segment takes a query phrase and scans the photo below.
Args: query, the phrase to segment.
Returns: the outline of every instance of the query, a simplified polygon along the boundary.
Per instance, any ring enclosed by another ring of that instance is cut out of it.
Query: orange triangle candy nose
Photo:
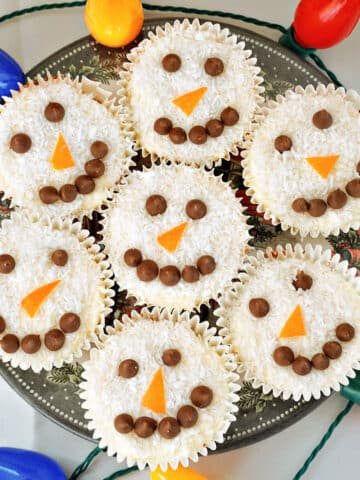
[[[340,156],[341,155],[331,155],[329,156],[307,157],[306,160],[309,164],[322,178],[326,179],[335,165]]]
[[[208,480],[206,477],[195,471],[189,468],[186,468],[180,465],[175,471],[170,466],[165,473],[158,467],[153,471],[151,473],[151,480]]]
[[[161,414],[166,414],[166,409],[165,388],[162,368],[159,368],[154,375],[152,380],[148,388],[143,397],[141,402],[142,406],[151,410],[156,413]]]
[[[192,113],[206,92],[208,87],[199,87],[201,88],[188,92],[185,94],[174,99],[173,103],[178,107],[188,116]]]
[[[303,315],[300,305],[297,305],[294,310],[290,315],[282,329],[280,333],[279,338],[288,338],[300,336],[305,336],[306,332]]]
[[[60,132],[50,161],[52,166],[56,170],[61,170],[73,167],[75,164],[70,150],[68,146],[62,133]]]
[[[174,252],[177,248],[186,229],[189,222],[185,222],[159,235],[157,238],[158,243],[163,247],[170,252]]]
[[[22,300],[21,304],[24,309],[31,318],[35,316],[40,307],[46,300],[53,291],[61,282],[61,280],[57,280],[50,283],[44,285],[36,289],[31,292]]]

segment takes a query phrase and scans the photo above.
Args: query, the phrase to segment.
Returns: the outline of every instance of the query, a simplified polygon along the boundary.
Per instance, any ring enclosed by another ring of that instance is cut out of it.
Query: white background
[[[335,395],[310,415],[285,431],[255,445],[233,452],[201,459],[195,468],[212,480],[290,480],[324,433],[331,422],[346,403],[339,395]],[[0,378],[0,446],[10,446],[37,450],[54,458],[61,464],[68,475],[93,447],[91,443],[80,439],[52,423],[37,413],[21,399]],[[39,13],[0,25],[0,46],[16,58],[25,71],[56,50],[86,34],[81,8]],[[324,450],[315,461],[308,474],[304,476],[304,480],[334,480],[340,478],[360,478],[358,456],[360,440],[360,407],[355,407],[340,425]],[[222,9],[287,25],[291,23],[297,0],[225,0],[161,1],[149,0],[154,4],[190,5],[197,8]],[[321,56],[329,67],[335,71],[342,82],[348,87],[360,90],[360,25],[350,38],[330,50],[321,52]],[[102,455],[82,478],[86,480],[99,480],[119,468],[115,461]],[[45,0],[0,0],[0,16],[15,9],[48,2]],[[149,478],[149,474],[144,472],[128,475],[129,480],[144,480]],[[258,32],[276,39],[276,33],[258,27]],[[246,28],[254,28],[246,24]]]

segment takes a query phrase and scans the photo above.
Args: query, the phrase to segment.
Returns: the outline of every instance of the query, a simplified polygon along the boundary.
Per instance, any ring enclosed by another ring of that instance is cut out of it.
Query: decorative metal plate
[[[0,373],[21,396],[47,417],[74,433],[91,440],[91,433],[87,428],[78,394],[78,387],[81,380],[82,367],[78,364],[68,365],[61,368],[55,368],[50,372],[38,374],[13,368],[7,364],[0,364]],[[240,392],[238,420],[231,426],[224,444],[218,447],[218,451],[224,451],[256,442],[285,428],[304,416],[316,407],[321,401],[302,402],[286,401],[273,398],[271,394],[266,395],[246,384]],[[266,98],[272,98],[297,84],[305,85],[311,83],[328,82],[327,78],[315,68],[289,51],[270,40],[244,29],[224,24],[245,43],[257,57],[265,80]],[[95,43],[91,37],[85,37],[53,54],[30,71],[29,76],[51,72],[69,72],[74,76],[86,75],[91,79],[100,81],[110,88],[118,77],[118,73],[128,49],[108,49]],[[270,225],[261,218],[245,196],[238,157],[228,164],[215,169],[215,173],[223,175],[230,179],[247,209],[252,230],[252,244],[260,249],[268,245],[292,240],[289,235],[282,234],[279,228]],[[360,267],[360,243],[359,232],[351,231],[347,234],[320,240],[330,245],[354,266]],[[116,307],[119,313],[129,312],[134,307],[130,302],[126,302],[123,295],[118,294]],[[165,19],[145,21],[144,34],[165,23]],[[0,220],[10,214],[9,201],[2,199],[0,207]],[[201,309],[201,317],[212,320],[212,311],[205,307]],[[87,226],[96,234],[97,219],[93,222],[88,222]]]

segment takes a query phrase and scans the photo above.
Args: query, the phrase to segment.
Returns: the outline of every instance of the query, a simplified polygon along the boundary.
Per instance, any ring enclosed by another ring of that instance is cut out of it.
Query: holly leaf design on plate
[[[68,384],[78,388],[80,384],[83,380],[81,376],[83,371],[83,367],[77,363],[67,364],[62,367],[58,368],[53,368],[47,375],[47,380],[52,383],[65,385]]]
[[[116,68],[113,64],[109,64],[104,65],[100,60],[99,55],[94,55],[88,59],[78,65],[73,64],[69,66],[68,71],[72,78],[85,76],[91,80],[98,81],[103,84],[109,84],[111,80],[118,80],[119,76],[118,72]]]
[[[264,394],[261,389],[254,389],[249,382],[244,382],[239,394],[240,399],[238,403],[239,409],[244,412],[248,412],[254,409],[256,413],[261,413],[266,408],[267,404],[273,400],[273,394]]]
[[[293,88],[294,84],[288,81],[272,78],[270,79],[268,75],[265,72],[261,71],[261,74],[264,79],[264,81],[262,85],[265,89],[264,95],[266,101],[272,100],[276,100],[277,95],[282,95],[289,89]]]

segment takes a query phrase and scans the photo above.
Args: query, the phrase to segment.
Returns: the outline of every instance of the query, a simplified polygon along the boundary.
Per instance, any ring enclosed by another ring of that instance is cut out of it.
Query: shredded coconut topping
[[[21,89],[21,93],[15,93],[1,109],[0,122],[0,187],[7,195],[12,197],[15,204],[33,211],[54,216],[72,216],[89,213],[101,204],[109,188],[115,184],[127,170],[130,163],[130,140],[121,124],[122,120],[118,110],[108,101],[99,103],[91,92],[85,93],[81,84],[66,77],[46,80],[39,79],[37,85],[30,81],[28,86]],[[39,197],[39,190],[45,186],[52,186],[58,189],[65,184],[73,184],[78,176],[86,174],[84,167],[85,163],[93,158],[90,149],[92,143],[99,140],[107,143],[110,152],[103,160],[105,167],[104,175],[94,180],[96,187],[93,193],[86,195],[78,195],[74,201],[67,203],[60,200],[50,205],[44,204]],[[71,152],[75,166],[61,170],[54,170],[50,161],[59,133],[62,133]],[[30,150],[23,154],[15,153],[9,146],[11,138],[18,133],[24,133],[30,137],[32,144]],[[61,103],[65,110],[65,116],[61,122],[50,122],[45,118],[44,111],[49,102]]]
[[[286,97],[278,99],[279,103],[271,103],[262,123],[255,133],[253,143],[249,145],[249,150],[244,165],[244,173],[245,183],[250,189],[254,202],[260,205],[260,210],[265,212],[265,216],[277,223],[281,222],[285,229],[291,227],[294,233],[298,230],[304,235],[310,232],[314,236],[320,234],[338,233],[339,229],[348,230],[351,226],[356,228],[359,224],[359,199],[349,196],[344,207],[335,210],[329,207],[322,216],[315,218],[307,214],[296,213],[291,206],[293,201],[298,198],[327,200],[328,194],[337,189],[345,190],[346,183],[359,176],[355,168],[360,160],[360,97],[354,92],[349,92],[345,95],[344,90],[321,86],[315,91],[311,86],[304,90],[300,88],[287,92]],[[327,178],[323,178],[307,163],[306,158],[339,154],[339,158]],[[324,108],[332,115],[333,123],[328,129],[318,129],[312,122],[313,115]],[[274,148],[274,140],[281,135],[289,136],[292,142],[292,149],[281,154]]]
[[[259,94],[263,91],[259,86],[262,80],[258,75],[260,69],[255,67],[256,59],[250,57],[251,51],[246,50],[243,42],[237,44],[237,38],[226,29],[221,30],[219,25],[215,25],[208,22],[202,25],[196,20],[191,24],[186,19],[183,23],[177,22],[173,25],[167,24],[164,30],[158,29],[156,35],[152,34],[149,39],[144,41],[128,55],[132,63],[124,65],[129,71],[123,75],[126,86],[126,93],[138,143],[145,151],[162,158],[193,164],[209,164],[224,157],[229,158],[229,152],[237,153],[236,145],[241,145],[244,134],[248,131],[258,104],[262,100]],[[161,117],[168,117],[175,127],[182,127],[188,135],[191,128],[198,125],[205,127],[206,123],[212,119],[220,119],[221,112],[229,106],[239,111],[240,119],[234,126],[224,128],[223,134],[216,138],[207,137],[206,144],[197,145],[188,140],[180,145],[174,145],[168,135],[160,135],[153,130],[154,122]],[[183,111],[173,104],[173,99],[201,87],[207,87],[207,91],[191,115],[187,116]],[[224,67],[223,73],[217,76],[209,76],[204,69],[206,59],[216,57],[223,61]],[[163,69],[162,60],[165,56],[172,53],[178,55],[181,60],[181,68],[171,74]]]
[[[109,259],[121,288],[126,289],[142,303],[180,309],[192,309],[217,296],[234,277],[241,265],[249,235],[243,208],[236,198],[231,188],[218,177],[199,169],[183,166],[171,166],[161,165],[142,172],[134,172],[128,178],[128,183],[119,187],[119,191],[104,219],[104,242]],[[166,286],[157,278],[150,282],[140,281],[135,268],[127,265],[124,260],[124,252],[133,248],[140,250],[143,258],[155,261],[160,268],[170,265],[176,266],[181,271],[187,265],[196,266],[198,259],[205,254],[215,258],[216,266],[214,273],[200,276],[199,282],[187,283],[182,279],[174,286]],[[158,243],[157,236],[186,221],[188,225],[177,249],[173,252],[169,252]],[[145,207],[146,201],[153,194],[162,195],[168,204],[165,213],[155,216],[150,216]],[[193,220],[186,215],[186,204],[193,199],[200,199],[207,206],[207,214],[199,220]]]

